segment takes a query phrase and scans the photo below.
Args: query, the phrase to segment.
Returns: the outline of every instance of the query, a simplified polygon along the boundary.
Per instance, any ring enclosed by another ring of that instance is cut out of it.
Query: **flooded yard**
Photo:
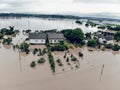
[[[119,84],[120,82],[120,56],[117,51],[116,53],[112,51],[102,51],[98,50],[92,51],[88,51],[87,47],[81,48],[69,49],[70,53],[71,53],[78,58],[80,65],[79,69],[76,69],[75,64],[74,62],[70,61],[71,65],[71,66],[68,65],[63,57],[65,53],[66,52],[54,52],[53,54],[55,58],[55,63],[57,58],[61,59],[64,65],[63,67],[58,66],[56,62],[56,73],[54,74],[52,73],[47,56],[47,54],[43,55],[46,60],[45,64],[39,65],[37,64],[35,68],[31,68],[30,65],[31,61],[36,61],[40,58],[36,55],[33,55],[32,52],[28,55],[25,55],[21,53],[21,60],[19,60],[19,53],[16,49],[15,52],[12,48],[8,47],[10,48],[3,47],[1,44],[0,53],[0,72],[1,70],[0,77],[0,90],[48,90],[54,90],[58,89],[59,90],[74,90],[72,89],[78,90],[82,89],[83,90],[107,90],[105,89],[114,90],[119,90],[120,88]],[[83,58],[79,58],[78,53],[80,51],[84,54]],[[103,64],[104,64],[104,68],[102,76],[101,77],[101,72]],[[39,47],[44,48],[44,46],[36,46]],[[35,47],[31,46],[31,49]],[[72,65],[73,69],[70,69]],[[64,72],[63,70],[64,67]]]

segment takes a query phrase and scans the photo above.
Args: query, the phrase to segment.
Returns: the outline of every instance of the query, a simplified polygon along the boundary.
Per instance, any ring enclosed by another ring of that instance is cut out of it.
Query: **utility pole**
[[[100,75],[100,81],[101,79],[104,71],[104,67],[105,67],[103,63]]]

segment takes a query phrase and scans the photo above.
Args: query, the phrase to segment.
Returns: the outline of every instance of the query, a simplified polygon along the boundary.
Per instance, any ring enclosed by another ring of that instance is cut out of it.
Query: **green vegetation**
[[[33,51],[34,56],[38,51],[38,49],[36,47]]]
[[[78,24],[82,24],[82,21],[78,20],[76,20],[77,25]]]
[[[11,35],[15,34],[14,26],[9,26],[9,29],[6,28],[2,28],[0,31],[1,34],[6,35]]]
[[[112,50],[117,51],[119,51],[120,50],[120,46],[118,44],[114,44]]]
[[[85,25],[85,26],[89,27],[87,26],[95,27],[97,27],[95,26],[99,24],[94,23],[93,22],[88,20]]]
[[[41,56],[42,54],[42,53],[41,49],[38,50],[39,52],[38,56]]]
[[[97,45],[97,41],[93,39],[94,40],[90,40],[87,42],[87,46],[92,47],[98,46]]]
[[[3,39],[3,44],[7,44],[7,45],[11,44],[12,40],[12,38],[6,38],[8,39]]]
[[[46,52],[47,54],[47,48],[42,49],[44,50],[38,49],[37,53],[38,52],[39,52],[38,56],[43,56]]]
[[[113,44],[107,44],[106,43],[105,48],[110,49],[114,48],[113,47]]]
[[[47,48],[45,48],[42,50],[42,54],[43,56],[46,52],[47,54]]]
[[[30,65],[30,66],[34,68],[36,65],[35,61],[32,61]]]
[[[63,41],[60,41],[60,43],[53,46],[51,46],[51,51],[64,51],[68,49],[68,45],[67,42]]]
[[[66,39],[72,43],[82,43],[83,39],[84,39],[84,35],[83,31],[79,28],[75,28],[77,29],[71,29],[63,30],[62,32],[66,38]]]
[[[91,31],[90,33],[86,33],[85,35],[86,39],[91,39],[92,38],[91,34],[92,36]]]
[[[79,56],[82,57],[83,57],[83,53],[79,52]]]
[[[57,62],[59,66],[63,66],[63,64],[61,60],[59,59],[58,58]]]
[[[120,25],[116,25],[108,24],[106,25],[107,29],[111,30],[120,31]]]
[[[45,63],[46,60],[44,58],[40,58],[38,61],[38,64],[42,64]]]
[[[69,58],[67,56],[66,62],[69,62]]]
[[[55,65],[54,58],[49,48],[48,53],[49,62],[51,67],[51,69],[54,73],[55,71]]]
[[[116,41],[120,41],[120,31],[116,33],[114,37],[114,38]]]
[[[53,29],[49,30],[43,31],[48,33],[50,32],[51,33],[56,33],[57,31],[57,29]]]
[[[66,58],[67,54],[68,53],[65,53],[64,58]]]
[[[101,29],[105,29],[107,27],[103,25],[101,25],[96,28]]]
[[[77,61],[77,58],[73,56],[74,57],[71,57],[72,62],[73,61]]]
[[[3,39],[4,35],[0,33],[0,39]]]
[[[24,32],[26,33],[30,33],[32,31],[29,29]]]
[[[26,52],[27,55],[29,52],[29,44],[25,42],[21,43],[22,44],[18,47],[20,48],[22,52]]]

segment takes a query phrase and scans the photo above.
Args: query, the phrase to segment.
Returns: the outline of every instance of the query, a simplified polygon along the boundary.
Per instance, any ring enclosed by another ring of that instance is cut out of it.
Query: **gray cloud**
[[[78,2],[89,3],[120,3],[120,0],[74,0],[74,2]]]
[[[86,13],[95,12],[93,13],[100,12],[120,12],[119,10],[120,8],[119,3],[120,5],[120,0],[0,0],[0,13],[3,12],[18,12],[35,13],[41,13],[58,14],[72,12],[73,14],[76,13]],[[78,3],[75,2],[80,2]]]

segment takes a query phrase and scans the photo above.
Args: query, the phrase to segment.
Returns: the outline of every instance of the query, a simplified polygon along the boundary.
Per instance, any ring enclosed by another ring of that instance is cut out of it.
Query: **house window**
[[[52,40],[50,40],[50,43],[52,43]]]
[[[42,38],[41,42],[45,41],[43,40]]]
[[[38,40],[35,41],[38,42]]]
[[[54,42],[57,42],[57,40],[54,40]]]

